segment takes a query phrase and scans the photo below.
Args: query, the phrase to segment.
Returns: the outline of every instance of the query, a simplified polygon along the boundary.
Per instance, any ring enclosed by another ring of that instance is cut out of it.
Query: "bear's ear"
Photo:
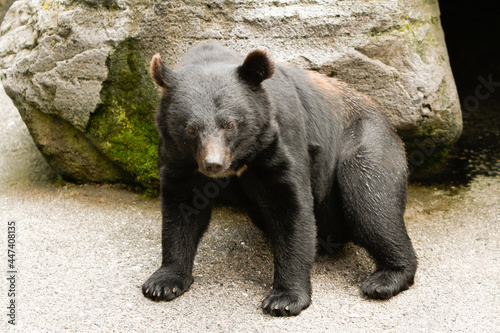
[[[174,74],[172,70],[171,70],[163,64],[160,54],[155,54],[152,59],[150,66],[150,74],[154,80],[157,85],[161,87],[164,91],[168,91],[174,79]]]
[[[275,68],[274,62],[270,59],[266,51],[260,50],[256,50],[249,53],[245,59],[242,65],[238,67],[238,73],[240,78],[244,81],[253,86],[258,86],[263,81],[270,78],[274,74]]]

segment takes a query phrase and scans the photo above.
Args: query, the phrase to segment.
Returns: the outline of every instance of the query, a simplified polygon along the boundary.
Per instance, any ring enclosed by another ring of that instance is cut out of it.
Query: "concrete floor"
[[[155,303],[143,297],[140,286],[160,264],[160,213],[158,200],[146,199],[116,185],[54,186],[51,181],[53,174],[35,147],[20,116],[0,87],[0,234],[2,278],[0,284],[0,331],[39,332],[372,332],[499,332],[500,322],[500,177],[478,177],[468,187],[452,188],[411,185],[406,218],[408,229],[420,260],[415,285],[407,291],[388,301],[371,301],[361,297],[358,286],[374,267],[363,249],[350,244],[331,257],[318,257],[312,277],[313,304],[299,316],[291,318],[274,318],[264,315],[260,309],[260,300],[270,289],[272,278],[272,257],[269,245],[241,211],[227,207],[215,209],[210,227],[200,245],[194,268],[195,282],[187,293],[173,302]],[[16,222],[16,326],[8,325],[7,237],[9,220]]]

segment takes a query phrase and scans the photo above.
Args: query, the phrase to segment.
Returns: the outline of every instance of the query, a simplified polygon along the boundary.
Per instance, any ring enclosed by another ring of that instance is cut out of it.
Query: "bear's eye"
[[[198,133],[198,126],[194,125],[188,125],[187,129],[186,130],[189,136],[194,137],[196,137]]]
[[[236,126],[235,122],[233,121],[228,121],[224,123],[223,127],[226,131],[231,132],[235,130]]]

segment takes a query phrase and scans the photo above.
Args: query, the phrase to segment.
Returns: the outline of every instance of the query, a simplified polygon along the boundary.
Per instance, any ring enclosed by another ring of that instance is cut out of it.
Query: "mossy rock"
[[[161,53],[167,65],[173,66],[192,45],[207,39],[216,39],[225,45],[244,54],[256,48],[266,48],[275,60],[288,62],[337,77],[369,96],[382,107],[406,143],[409,158],[420,168],[428,164],[435,168],[440,158],[459,136],[461,129],[460,105],[449,63],[436,0],[310,2],[306,1],[286,1],[224,2],[223,6],[210,0],[195,1],[103,0],[70,0],[46,1],[16,0],[6,15],[0,31],[0,75],[5,91],[17,107],[37,146],[54,170],[66,179],[81,182],[122,182],[141,185],[150,189],[158,189],[157,150],[158,140],[153,117],[160,95],[148,73],[148,61],[154,53]],[[427,138],[435,141],[435,157],[426,156],[423,163],[417,160],[418,146],[414,141]]]
[[[154,122],[154,114],[159,98],[159,93],[149,76],[146,64],[139,50],[133,40],[127,40],[111,51],[106,64],[109,71],[108,78],[104,81],[101,93],[102,102],[91,117],[86,132],[87,136],[91,139],[103,154],[128,173],[134,176],[137,182],[147,187],[158,187],[158,136]]]
[[[420,138],[416,138],[406,142],[405,145],[408,162],[408,166],[410,174],[410,179],[413,181],[419,181],[438,178],[438,176],[444,172],[446,167],[447,159],[451,150],[449,145],[441,145],[435,142],[430,137]]]

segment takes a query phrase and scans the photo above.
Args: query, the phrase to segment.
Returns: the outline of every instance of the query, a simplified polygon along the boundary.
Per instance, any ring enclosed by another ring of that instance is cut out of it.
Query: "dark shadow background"
[[[453,72],[461,99],[472,93],[478,83],[477,78],[481,74],[484,78],[489,74],[497,75],[495,82],[500,82],[499,72],[500,62],[500,23],[498,7],[494,6],[492,0],[479,0],[463,2],[457,2],[442,0],[440,2],[441,18]],[[494,94],[497,100],[500,95],[500,86]]]
[[[500,176],[500,21],[498,16],[499,12],[493,1],[488,0],[462,1],[457,2],[441,0],[440,5],[442,26],[444,30],[451,65],[460,98],[464,123],[464,129],[462,135],[449,155],[447,171],[434,180],[454,183],[467,183],[477,175]],[[490,86],[490,92],[485,88],[479,77],[487,81],[493,81],[496,86]],[[477,92],[484,95],[489,94],[487,98],[477,99]],[[471,101],[478,101],[476,107]],[[470,103],[467,110],[467,101]]]

